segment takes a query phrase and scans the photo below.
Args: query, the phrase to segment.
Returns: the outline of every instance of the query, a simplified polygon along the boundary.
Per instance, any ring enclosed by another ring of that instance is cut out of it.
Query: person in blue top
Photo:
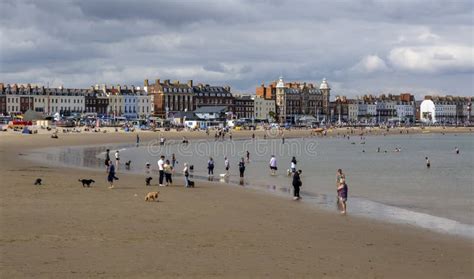
[[[214,162],[212,157],[211,156],[208,162],[208,174],[209,176],[213,176],[214,172]]]

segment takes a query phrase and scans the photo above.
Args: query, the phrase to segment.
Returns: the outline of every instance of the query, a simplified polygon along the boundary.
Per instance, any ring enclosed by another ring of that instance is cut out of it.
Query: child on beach
[[[118,169],[119,165],[120,159],[119,151],[117,150],[115,153],[115,157],[117,169]]]
[[[292,160],[291,161],[290,167],[291,171],[293,174],[296,173],[296,166],[297,162],[295,157],[293,156]]]
[[[430,161],[428,157],[425,157],[426,163],[426,167],[429,168],[430,168],[431,164],[430,165]]]
[[[341,210],[341,214],[345,214],[346,212],[346,204],[348,192],[348,188],[346,183],[345,176],[342,171],[341,169],[338,169],[336,177],[336,182],[338,198],[338,206]]]
[[[172,155],[172,159],[171,164],[173,168],[174,168],[177,163],[177,162],[174,152]]]

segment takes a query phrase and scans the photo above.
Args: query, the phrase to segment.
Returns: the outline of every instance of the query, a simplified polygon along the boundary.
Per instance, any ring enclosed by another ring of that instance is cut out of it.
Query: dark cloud
[[[426,92],[437,91],[466,95],[472,92],[472,75],[474,68],[472,38],[473,6],[471,1],[447,1],[413,0],[388,1],[365,0],[354,2],[339,1],[241,0],[134,1],[116,0],[90,1],[68,0],[2,0],[0,5],[0,73],[4,82],[36,82],[86,87],[96,83],[122,83],[140,85],[145,78],[194,79],[200,82],[231,85],[237,91],[253,92],[255,86],[283,75],[285,79],[319,82],[326,76],[338,94],[356,95],[360,92],[391,90]]]

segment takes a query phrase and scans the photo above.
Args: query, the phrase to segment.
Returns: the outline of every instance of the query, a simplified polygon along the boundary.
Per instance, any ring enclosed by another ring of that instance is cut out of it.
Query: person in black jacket
[[[302,187],[302,182],[300,176],[300,175],[302,172],[303,171],[299,170],[298,171],[294,173],[293,178],[292,184],[294,189],[294,200],[298,200],[301,199],[300,194],[300,187]]]

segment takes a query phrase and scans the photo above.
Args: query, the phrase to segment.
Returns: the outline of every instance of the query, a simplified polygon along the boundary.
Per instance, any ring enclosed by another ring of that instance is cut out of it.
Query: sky
[[[385,1],[365,0],[353,1],[331,0],[327,1],[303,0],[204,0],[200,1],[112,0],[95,1],[57,0],[0,0],[0,83],[29,83],[42,85],[86,88],[94,84],[115,84],[143,86],[143,79],[191,80],[214,85],[230,85],[233,92],[254,93],[256,86],[276,80],[281,76],[287,81],[313,82],[319,85],[324,77],[332,87],[332,94],[352,97],[369,94],[409,92],[419,97],[428,94],[474,96],[474,33],[473,29],[474,5],[472,1],[401,0]]]

